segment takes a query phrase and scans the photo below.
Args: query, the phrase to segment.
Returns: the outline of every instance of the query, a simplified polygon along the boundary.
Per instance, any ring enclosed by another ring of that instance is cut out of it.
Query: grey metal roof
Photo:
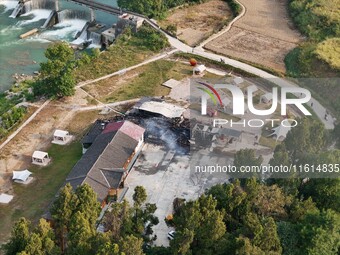
[[[81,143],[90,143],[90,144],[94,142],[96,138],[100,135],[103,130],[102,124],[103,122],[99,120],[97,120],[92,126],[91,128],[86,135],[82,138]]]
[[[122,169],[114,169],[110,170],[101,170],[101,171],[103,175],[110,187],[110,188],[117,189],[118,189],[123,178],[124,174],[124,170]]]
[[[74,167],[66,179],[66,183],[70,182],[73,188],[83,183],[88,183],[98,195],[98,199],[103,200],[107,195],[109,189],[119,186],[122,178],[122,174],[108,174],[106,170],[111,169],[123,169],[127,164],[134,151],[139,142],[122,132],[118,131],[98,135],[94,142]],[[79,183],[81,179],[83,182]],[[105,174],[102,174],[104,170]],[[108,179],[110,180],[108,184]]]

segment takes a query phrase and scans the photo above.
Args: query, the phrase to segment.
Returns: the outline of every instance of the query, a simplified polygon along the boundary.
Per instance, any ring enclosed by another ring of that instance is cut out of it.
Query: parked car
[[[175,233],[175,231],[171,231],[169,232],[168,232],[167,236],[169,240],[173,240],[175,236],[176,231]]]

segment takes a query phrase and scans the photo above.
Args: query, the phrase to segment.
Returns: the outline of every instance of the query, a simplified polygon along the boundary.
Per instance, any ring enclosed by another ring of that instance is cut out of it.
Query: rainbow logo
[[[202,82],[196,82],[205,87],[201,88],[203,87],[197,87],[202,91],[203,91],[209,95],[215,106],[216,104],[217,106],[217,101],[218,99],[219,105],[223,107],[223,104],[221,98],[219,94],[214,87],[206,83]],[[215,99],[217,98],[217,100]]]

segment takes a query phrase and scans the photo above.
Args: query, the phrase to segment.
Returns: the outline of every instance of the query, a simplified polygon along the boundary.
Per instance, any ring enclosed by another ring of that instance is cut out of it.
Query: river
[[[0,0],[0,92],[5,90],[11,87],[14,81],[13,76],[15,73],[20,74],[31,74],[35,71],[39,70],[39,63],[45,60],[44,52],[50,43],[54,41],[64,40],[69,42],[73,40],[76,33],[82,29],[87,20],[90,15],[90,11],[86,8],[71,2],[60,1],[60,10],[69,9],[74,10],[78,15],[72,19],[65,19],[60,23],[49,29],[42,31],[38,34],[26,39],[19,39],[20,35],[34,28],[40,28],[44,23],[52,10],[46,9],[34,9],[17,18],[13,18],[9,17],[19,1],[7,0]],[[102,12],[96,11],[96,20],[109,26],[116,22],[116,17]],[[116,0],[98,0],[98,2],[104,3],[113,6],[117,6]],[[31,0],[34,1],[44,1],[42,0]]]

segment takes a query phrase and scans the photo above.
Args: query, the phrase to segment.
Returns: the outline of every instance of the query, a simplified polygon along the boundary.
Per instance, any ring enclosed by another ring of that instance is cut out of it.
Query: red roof
[[[134,139],[135,140],[139,141],[143,136],[145,131],[145,129],[129,121],[123,121],[119,122],[116,122],[107,124],[107,125],[103,131],[102,134],[108,133],[111,132],[119,131]]]
[[[122,122],[118,122],[108,123],[102,133],[103,134],[104,134],[117,131],[121,128],[124,123],[124,121],[120,121]]]

